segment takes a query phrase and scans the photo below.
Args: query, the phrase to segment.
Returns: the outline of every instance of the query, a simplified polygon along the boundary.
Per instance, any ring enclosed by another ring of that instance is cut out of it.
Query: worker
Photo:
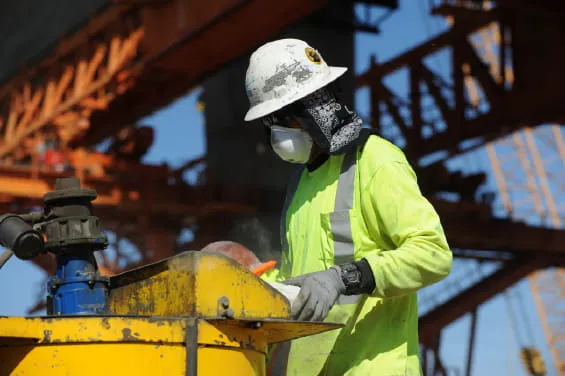
[[[418,325],[417,291],[446,277],[451,271],[452,256],[438,215],[428,200],[421,194],[414,171],[400,149],[362,126],[362,120],[340,100],[335,81],[348,70],[343,67],[329,67],[319,52],[302,40],[282,39],[264,44],[251,55],[245,79],[246,91],[250,104],[245,121],[258,120],[262,123],[274,152],[284,160],[298,165],[298,172],[289,182],[281,223],[282,254],[280,267],[264,279],[301,287],[291,307],[292,318],[303,321],[322,321],[343,323],[344,328],[292,341],[289,349],[282,349],[272,358],[279,362],[283,358],[283,366],[278,368],[288,375],[420,375]]]

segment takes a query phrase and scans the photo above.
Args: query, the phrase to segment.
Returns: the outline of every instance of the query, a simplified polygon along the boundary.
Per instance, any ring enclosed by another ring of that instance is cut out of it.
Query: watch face
[[[360,282],[360,278],[359,273],[355,272],[348,272],[347,276],[346,277],[350,284],[351,283],[356,283]]]
[[[361,283],[360,282],[360,273],[358,269],[353,265],[347,265],[343,270],[343,276],[347,285],[352,285]]]

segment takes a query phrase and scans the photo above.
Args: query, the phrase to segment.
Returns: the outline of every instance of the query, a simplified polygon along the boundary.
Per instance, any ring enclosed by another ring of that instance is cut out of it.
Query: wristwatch
[[[346,288],[344,295],[353,295],[361,293],[361,283],[362,281],[361,276],[361,272],[356,264],[352,263],[345,263],[339,265],[340,272],[342,280]]]

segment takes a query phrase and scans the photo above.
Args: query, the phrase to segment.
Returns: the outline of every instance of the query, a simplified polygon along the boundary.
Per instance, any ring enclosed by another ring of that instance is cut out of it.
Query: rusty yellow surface
[[[138,315],[217,317],[225,313],[232,314],[235,319],[267,318],[286,319],[290,318],[290,307],[288,301],[269,285],[231,259],[219,254],[195,252],[186,252],[172,258],[112,277],[109,304],[111,310],[117,314]],[[228,302],[224,307],[220,301]]]
[[[268,333],[262,330],[255,330],[251,328],[247,328],[236,323],[224,322],[208,322],[203,320],[199,322],[198,331],[199,343],[204,344],[223,347],[233,347],[260,352],[266,354],[268,342]]]
[[[108,375],[161,376],[183,376],[188,375],[184,362],[185,356],[184,348],[164,345],[114,344],[95,345],[84,344],[71,346],[58,346],[56,352],[46,347],[33,348],[8,349],[0,358],[9,357],[13,361],[7,365],[0,363],[0,375],[21,376],[29,375],[36,376],[65,376],[69,375],[92,376]],[[199,349],[197,364],[197,375],[210,376],[265,376],[265,355],[246,349],[232,349],[228,351],[223,348],[205,347]],[[22,357],[31,355],[33,360],[22,361]]]
[[[186,364],[187,354],[185,343],[189,319],[182,320],[112,317],[25,318],[20,317],[0,317],[0,375],[38,375],[47,376],[78,375],[91,376],[104,374],[109,375],[186,375]]]
[[[189,360],[187,344],[192,339],[197,346],[197,363],[198,375],[217,375],[216,371],[222,364],[225,368],[223,375],[263,375],[267,342],[265,332],[249,329],[239,325],[218,323],[212,324],[196,319],[176,319],[109,317],[28,318],[14,317],[2,317],[0,321],[0,375],[83,375],[87,376],[94,375],[192,375]],[[227,367],[226,360],[231,361]]]
[[[290,308],[287,300],[273,288],[229,258],[213,253],[188,252],[175,257],[113,277],[110,284],[109,306],[115,316],[24,317],[0,317],[0,375],[33,375],[52,376],[75,375],[91,376],[108,375],[164,375],[205,376],[214,375],[265,376],[265,361],[268,344],[314,334],[341,327],[337,324],[296,322],[289,320]]]
[[[168,344],[160,345],[152,343],[76,343],[72,345],[56,345],[52,346],[32,345],[1,348],[0,361],[0,374],[7,376],[25,376],[29,375],[54,376],[80,375],[85,376],[116,375],[134,375],[138,376],[149,375],[155,376],[160,375],[185,376],[185,349],[179,345]]]
[[[233,326],[239,327],[244,329],[246,334],[251,327],[254,331],[263,332],[268,344],[276,343],[316,334],[343,327],[343,324],[320,322],[303,322],[287,320],[282,320],[270,319],[262,321],[242,320],[232,320],[206,319],[207,323],[220,327],[223,330],[227,330]]]
[[[153,342],[164,341],[170,343],[184,343],[185,336],[186,320],[177,320],[145,318],[111,317],[76,317],[28,317],[0,317],[0,347],[6,338],[24,338],[34,340],[38,343],[84,342],[109,341],[140,342]]]
[[[27,318],[21,317],[0,317],[0,375],[33,375],[52,376],[75,375],[93,376],[106,375],[173,375],[194,376],[188,343],[195,346],[196,367],[199,376],[219,375],[265,375],[265,360],[268,344],[333,329],[340,326],[323,323],[301,323],[279,320],[263,321],[184,318],[122,317],[95,316],[91,317],[58,317],[54,318],[40,317]]]
[[[199,349],[198,360],[198,375],[218,375],[222,376],[227,375],[247,375],[262,376],[266,375],[265,356],[246,349],[238,350],[227,352],[211,347]]]

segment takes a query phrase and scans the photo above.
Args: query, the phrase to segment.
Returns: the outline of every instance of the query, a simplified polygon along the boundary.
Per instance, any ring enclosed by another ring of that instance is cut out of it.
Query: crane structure
[[[564,143],[560,125],[542,126],[548,123],[560,123],[563,113],[555,107],[562,93],[556,85],[561,74],[556,65],[561,56],[541,47],[536,59],[544,55],[543,64],[531,64],[531,48],[540,40],[548,41],[563,36],[550,30],[561,21],[547,9],[554,3],[514,2],[498,1],[494,7],[492,2],[478,1],[437,1],[432,4],[434,14],[446,16],[452,25],[448,31],[396,58],[381,64],[373,61],[369,70],[358,78],[358,88],[368,88],[371,101],[370,121],[386,137],[403,146],[409,159],[418,166],[426,182],[430,181],[429,172],[444,166],[447,160],[484,149],[491,163],[485,170],[494,176],[499,198],[502,202],[506,218],[515,223],[509,227],[526,225],[530,228],[546,229],[548,238],[563,232],[562,218],[564,209],[559,204],[564,173]],[[528,237],[538,246],[524,259],[513,257],[504,261],[501,268],[422,316],[421,340],[424,345],[436,350],[435,365],[425,370],[434,374],[447,374],[437,354],[439,330],[433,327],[444,327],[450,320],[468,312],[472,314],[472,329],[476,324],[476,310],[479,303],[492,297],[487,290],[500,292],[526,276],[529,280],[557,374],[565,374],[562,319],[565,311],[561,308],[565,290],[561,280],[563,273],[563,256],[544,258],[543,251],[548,239],[538,238],[532,233]],[[446,190],[457,194],[460,201],[473,201],[477,192],[467,191],[477,179],[471,174],[466,182],[458,184],[444,174],[444,181],[435,176],[431,179],[436,186],[427,186],[429,195]],[[398,94],[387,88],[384,79],[395,74],[403,75],[406,90]],[[447,52],[448,72],[434,72],[430,65],[433,55]],[[547,23],[548,29],[530,31],[529,25],[536,21]],[[507,250],[516,253],[524,249],[523,243],[513,243]],[[450,233],[448,224],[447,229],[452,246],[463,247]],[[497,251],[497,240],[491,239],[489,248]],[[435,159],[432,163],[421,163],[426,157]],[[472,356],[470,352],[467,367],[469,375]],[[509,232],[503,238],[514,238],[514,232]],[[460,172],[451,172],[451,176],[462,177]],[[468,255],[483,247],[478,244]],[[470,337],[470,350],[474,339],[473,332]],[[514,268],[505,270],[512,263]],[[529,263],[530,270],[523,269]]]
[[[485,147],[494,173],[499,193],[506,215],[512,218],[556,229],[563,229],[563,221],[564,199],[562,187],[565,182],[565,177],[562,172],[565,167],[565,141],[560,124],[552,124],[534,128],[528,125],[496,142],[488,142]],[[565,269],[558,267],[532,273],[528,277],[529,283],[549,349],[552,362],[559,374],[565,373],[565,332],[563,320],[565,316],[564,300],[565,294]],[[494,56],[494,51],[500,48],[501,35],[492,23],[488,28],[482,31],[480,36],[484,59],[489,63],[496,79],[501,80]],[[513,72],[511,68],[504,74],[513,82]],[[491,3],[485,2],[485,6],[490,7]]]
[[[563,230],[559,183],[551,180],[563,178],[565,151],[561,127],[562,119],[562,51],[555,48],[565,36],[559,27],[565,7],[553,1],[505,0],[490,2],[463,0],[432,1],[433,14],[445,16],[452,25],[447,31],[386,62],[371,61],[369,69],[356,78],[357,89],[371,97],[368,122],[404,150],[417,171],[422,189],[439,212],[456,258],[498,262],[495,270],[440,302],[435,302],[420,318],[420,341],[428,356],[423,357],[426,374],[448,374],[438,354],[442,329],[470,312],[475,326],[478,306],[525,278],[529,278],[554,363],[560,374],[565,374],[562,327],[557,322],[564,299],[565,234]],[[202,223],[213,215],[251,213],[274,195],[261,188],[216,182],[207,174],[196,184],[188,184],[181,178],[185,170],[206,162],[206,158],[188,163],[179,169],[140,163],[152,140],[152,134],[135,122],[168,104],[229,63],[249,53],[254,47],[327,6],[331,1],[210,0],[205,3],[183,0],[153,1],[117,0],[104,3],[71,33],[65,35],[37,60],[10,74],[0,86],[0,203],[5,211],[36,206],[44,193],[53,189],[55,177],[75,175],[100,194],[96,203],[108,229],[132,242],[141,256],[134,263],[117,250],[115,259],[101,259],[101,270],[109,274],[167,257],[179,251],[178,236],[182,229]],[[448,166],[451,161],[482,150],[491,161],[482,172],[466,173]],[[497,201],[490,194],[479,194],[489,176],[495,177]],[[54,273],[54,261],[47,256],[33,260],[48,273]],[[435,55],[442,55],[449,67],[441,71],[429,64]],[[199,232],[200,239],[221,239],[221,224],[216,224],[215,233]],[[404,83],[404,90],[395,92],[386,83],[391,76]],[[395,9],[397,1],[367,1],[363,3]],[[103,153],[96,146],[109,138],[113,144]],[[357,21],[349,26],[366,31],[369,26]],[[58,152],[58,158],[46,158],[46,150]],[[493,210],[498,199],[505,210]],[[189,246],[197,248],[207,242],[202,240]],[[510,184],[515,178],[523,179],[522,184]],[[232,31],[245,25],[245,33]],[[471,351],[466,372],[470,375]]]

